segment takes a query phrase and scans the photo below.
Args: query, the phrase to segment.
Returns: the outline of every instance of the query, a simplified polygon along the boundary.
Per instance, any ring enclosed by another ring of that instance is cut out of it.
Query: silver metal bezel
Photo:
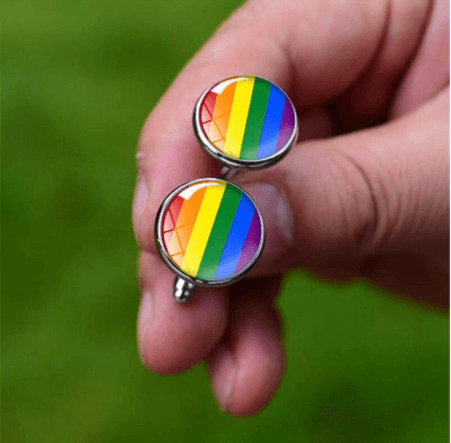
[[[271,166],[281,160],[289,151],[294,143],[296,143],[298,136],[298,119],[296,110],[291,100],[284,90],[279,87],[291,103],[294,113],[295,121],[293,133],[283,148],[271,156],[260,160],[248,160],[238,159],[228,156],[217,149],[208,139],[205,135],[200,122],[200,107],[206,94],[215,86],[221,83],[235,78],[246,77],[252,77],[257,78],[254,76],[237,76],[230,77],[214,84],[205,90],[196,102],[193,113],[193,125],[195,134],[198,139],[201,146],[206,152],[220,162],[231,168],[242,169],[259,169]],[[262,77],[257,77],[269,82],[273,84],[272,82]]]
[[[216,287],[229,285],[243,278],[253,267],[260,258],[264,248],[265,240],[265,231],[263,219],[257,206],[251,196],[239,186],[228,181],[216,178],[208,177],[186,182],[173,190],[163,201],[157,213],[154,227],[155,231],[155,241],[159,254],[165,263],[176,275],[193,284],[201,286]],[[172,262],[166,253],[163,245],[162,232],[163,215],[169,204],[176,195],[184,188],[190,185],[209,180],[219,181],[233,185],[245,193],[252,201],[258,213],[262,227],[259,247],[253,261],[252,261],[236,275],[227,279],[215,281],[211,281],[193,278],[182,271]]]

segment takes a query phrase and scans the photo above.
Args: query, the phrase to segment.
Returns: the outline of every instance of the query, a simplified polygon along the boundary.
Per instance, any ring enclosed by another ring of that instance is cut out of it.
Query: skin
[[[234,13],[185,67],[147,119],[138,148],[138,178],[133,208],[134,231],[141,249],[139,270],[142,298],[138,323],[138,342],[142,362],[153,371],[164,374],[181,372],[205,360],[214,394],[221,408],[238,417],[255,413],[268,404],[282,377],[284,365],[280,321],[274,305],[282,272],[294,268],[306,268],[322,276],[341,280],[363,275],[381,287],[408,298],[440,308],[448,308],[449,283],[449,3],[445,0],[426,1],[422,0],[304,0],[251,0]],[[192,130],[191,115],[196,98],[215,81],[239,74],[262,76],[277,84],[292,98],[299,116],[300,140],[280,163],[266,170],[242,172],[232,180],[245,187],[255,199],[267,226],[267,243],[261,259],[249,277],[227,288],[198,288],[190,302],[182,306],[171,299],[173,276],[156,253],[153,229],[156,212],[164,197],[179,184],[199,177],[218,176],[220,166],[201,150]]]

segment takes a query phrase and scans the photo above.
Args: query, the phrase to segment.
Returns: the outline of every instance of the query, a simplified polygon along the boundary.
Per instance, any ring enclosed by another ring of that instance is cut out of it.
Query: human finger
[[[449,88],[413,112],[381,126],[338,137],[306,142],[298,149],[291,152],[285,161],[267,170],[240,174],[236,179],[255,199],[264,219],[267,239],[263,255],[255,270],[255,275],[268,275],[299,266],[332,266],[344,260],[357,262],[372,255],[400,251],[429,252],[445,245],[449,230]]]
[[[183,371],[194,365],[207,356],[217,344],[222,336],[227,325],[228,313],[228,299],[225,288],[198,288],[195,295],[187,305],[175,302],[171,293],[172,284],[174,276],[155,255],[143,252],[140,258],[140,282],[142,297],[138,321],[138,342],[141,358],[144,364],[152,370],[159,373],[175,373]]]
[[[279,288],[280,276],[256,280],[244,280],[233,286],[234,296],[231,297],[229,325],[220,344],[207,358],[208,369],[214,394],[221,408],[233,415],[239,416],[252,414],[262,409],[269,402],[281,380],[284,368],[284,353],[281,341],[281,332],[280,321],[273,302]]]

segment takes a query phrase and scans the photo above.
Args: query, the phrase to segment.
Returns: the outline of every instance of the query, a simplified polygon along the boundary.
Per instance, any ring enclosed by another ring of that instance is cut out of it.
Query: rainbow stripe
[[[189,185],[180,191],[172,200],[167,207],[163,215],[162,230],[163,245],[166,252],[174,264],[186,274],[202,280],[217,281],[233,277],[249,265],[253,260],[260,247],[262,230],[261,220],[255,206],[248,195],[232,184],[221,180],[214,180],[210,179]]]
[[[231,157],[247,160],[259,160],[272,156],[286,146],[295,129],[295,112],[289,99],[280,88],[268,81],[257,77],[236,77],[221,82],[209,90],[205,96],[200,106],[200,124],[205,135],[208,139],[217,149]]]

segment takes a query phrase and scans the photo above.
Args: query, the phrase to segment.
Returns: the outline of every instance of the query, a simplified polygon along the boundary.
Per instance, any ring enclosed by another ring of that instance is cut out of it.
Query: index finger
[[[138,156],[139,182],[134,204],[134,230],[141,248],[155,254],[153,228],[156,212],[164,197],[177,186],[195,178],[219,175],[219,165],[201,150],[194,134],[191,121],[193,108],[198,97],[210,85],[225,78],[238,75],[252,75],[265,78],[277,84],[289,94],[299,111],[325,101],[342,92],[355,80],[375,51],[384,27],[386,2],[352,1],[340,3],[327,0],[314,2],[287,1],[281,5],[264,0],[248,2],[233,15],[184,69],[150,115],[145,125],[140,139]],[[302,90],[295,88],[296,83],[302,85]]]

